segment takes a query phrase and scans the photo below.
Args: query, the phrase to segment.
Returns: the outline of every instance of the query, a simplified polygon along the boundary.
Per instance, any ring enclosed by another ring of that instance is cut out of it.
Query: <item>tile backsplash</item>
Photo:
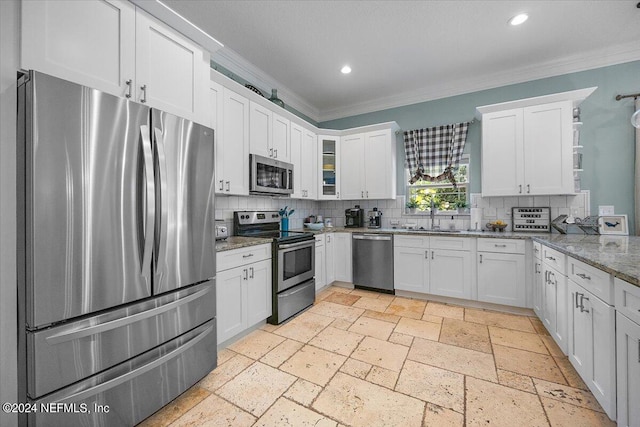
[[[411,215],[406,213],[404,196],[399,196],[394,200],[329,201],[316,201],[250,196],[230,196],[218,195],[215,200],[215,212],[216,218],[224,221],[231,231],[234,211],[251,210],[278,210],[286,206],[296,211],[290,219],[290,229],[302,229],[304,218],[310,215],[321,215],[325,218],[331,218],[336,227],[344,226],[344,211],[358,205],[366,211],[376,207],[383,212],[382,228],[388,228],[414,222],[418,227],[430,228],[431,222],[429,214],[419,214]],[[482,209],[482,220],[480,226],[490,221],[501,220],[511,225],[511,207],[550,207],[552,219],[562,214],[571,215],[581,218],[590,215],[590,195],[587,189],[575,195],[563,196],[490,197],[483,197],[479,194],[470,194],[471,207]],[[454,215],[438,212],[434,223],[444,229],[452,228],[465,230],[471,228],[469,214]]]

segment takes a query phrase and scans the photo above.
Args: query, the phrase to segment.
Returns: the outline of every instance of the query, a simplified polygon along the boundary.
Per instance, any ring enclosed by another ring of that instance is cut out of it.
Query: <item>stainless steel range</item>
[[[315,241],[313,233],[289,231],[281,231],[278,211],[240,211],[234,213],[234,234],[238,236],[251,237],[266,237],[273,238],[272,263],[272,303],[273,315],[267,319],[270,324],[279,324],[313,304],[315,300]]]

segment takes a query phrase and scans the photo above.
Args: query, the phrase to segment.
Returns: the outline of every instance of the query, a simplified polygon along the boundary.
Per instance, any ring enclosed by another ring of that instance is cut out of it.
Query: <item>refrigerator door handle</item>
[[[84,328],[68,331],[63,331],[58,334],[52,335],[46,338],[46,342],[50,345],[55,345],[102,333],[152,317],[157,316],[163,313],[188,303],[202,297],[211,291],[212,287],[209,286],[197,292],[175,301],[136,314]]]
[[[144,219],[144,241],[141,266],[141,273],[150,287],[151,283],[151,264],[154,238],[155,220],[155,188],[153,166],[153,155],[149,130],[147,125],[140,125],[140,134],[142,142],[143,155],[145,175],[146,195],[145,203],[146,205],[145,209],[146,213]]]
[[[159,195],[160,204],[159,223],[159,239],[157,249],[156,268],[157,272],[161,277],[164,273],[164,265],[163,260],[165,256],[167,240],[167,226],[168,222],[167,215],[168,210],[167,205],[167,170],[165,148],[161,130],[154,127],[154,134],[156,143],[159,171],[160,184]]]
[[[194,346],[203,339],[210,333],[214,326],[210,326],[186,343],[170,352],[155,360],[134,370],[130,371],[125,374],[90,388],[68,396],[62,402],[79,402],[104,391],[115,387],[147,372],[182,354]]]

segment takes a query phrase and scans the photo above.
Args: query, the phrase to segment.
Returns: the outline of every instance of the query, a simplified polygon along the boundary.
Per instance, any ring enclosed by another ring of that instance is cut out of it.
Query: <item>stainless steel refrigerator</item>
[[[21,399],[32,403],[37,410],[20,421],[29,425],[92,426],[135,425],[201,379],[216,366],[214,198],[214,147],[213,130],[179,117],[34,71],[21,78],[18,97],[20,242],[19,247],[19,355]]]

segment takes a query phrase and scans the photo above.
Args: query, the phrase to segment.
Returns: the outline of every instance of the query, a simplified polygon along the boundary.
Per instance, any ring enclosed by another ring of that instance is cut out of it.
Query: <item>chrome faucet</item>
[[[440,226],[438,225],[434,225],[435,217],[435,205],[433,197],[431,197],[430,204],[430,210],[431,228],[432,230],[439,229],[440,229]]]

